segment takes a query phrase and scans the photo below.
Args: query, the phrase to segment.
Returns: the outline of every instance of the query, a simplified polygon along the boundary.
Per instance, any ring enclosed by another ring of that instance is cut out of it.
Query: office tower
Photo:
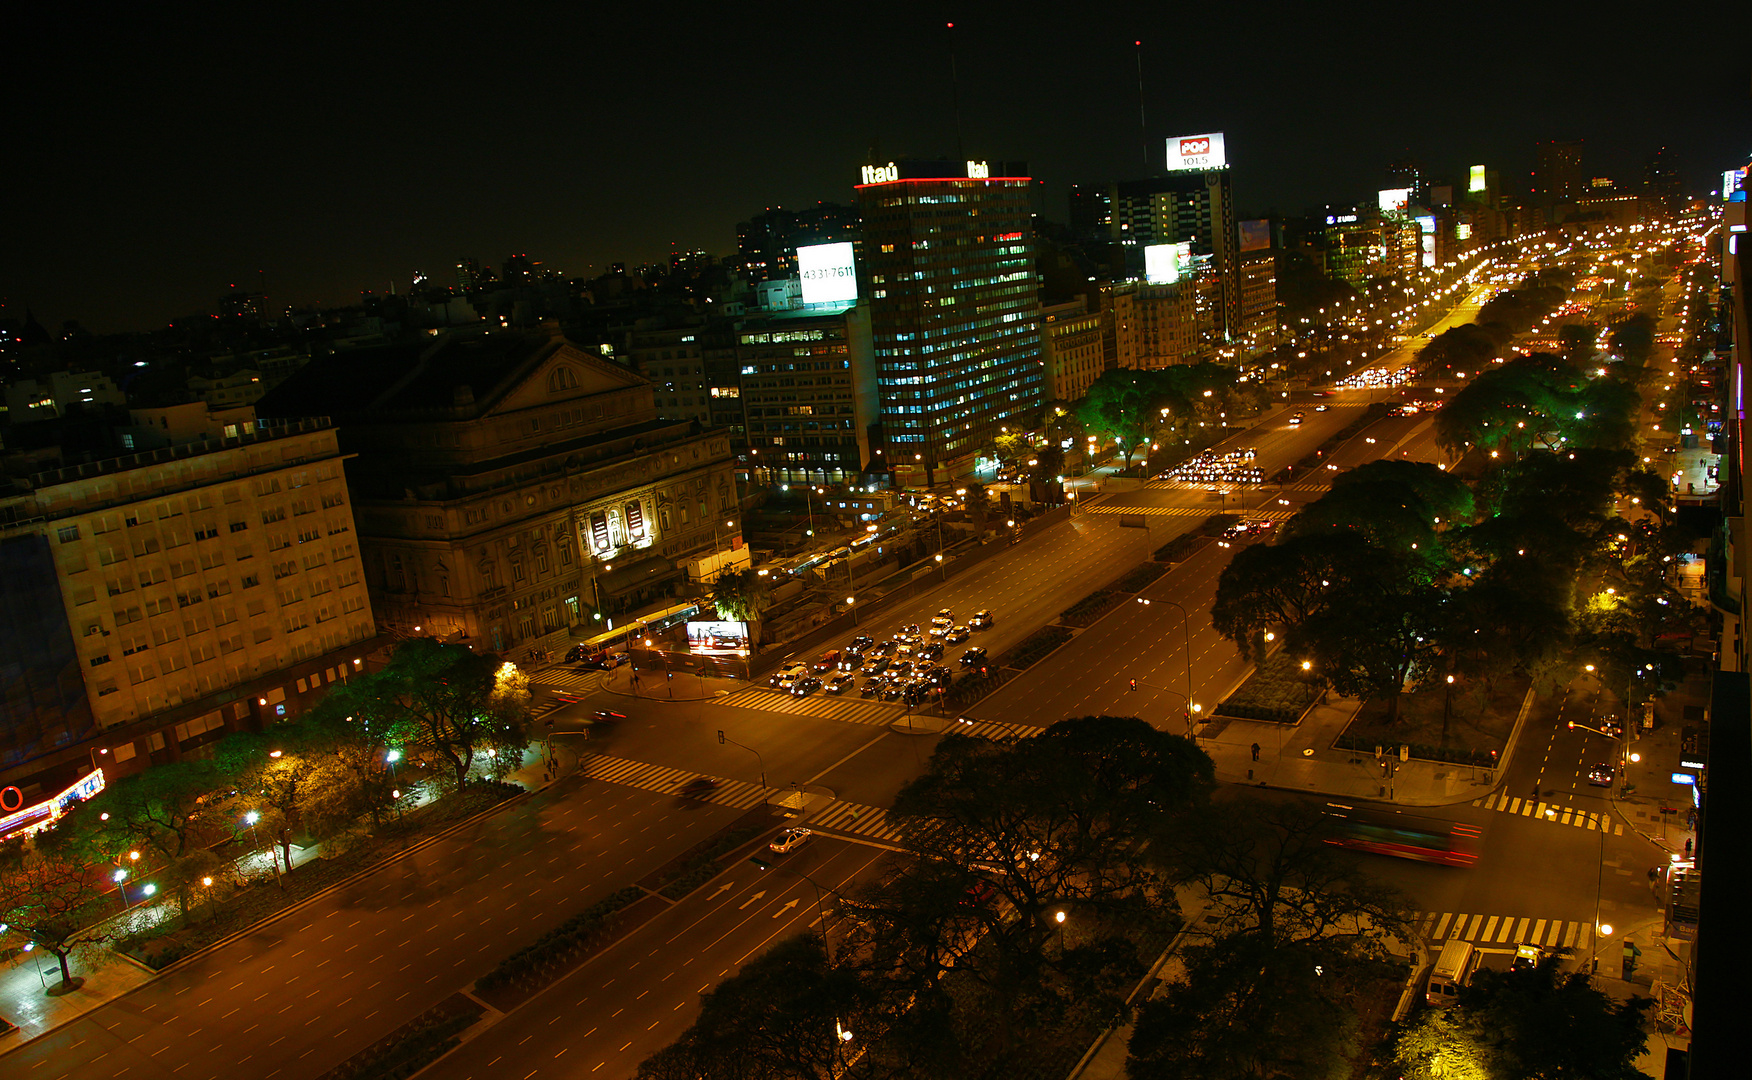
[[[1530,180],[1530,194],[1535,204],[1545,208],[1571,203],[1584,194],[1586,185],[1582,169],[1583,142],[1577,141],[1550,141],[1538,144],[1535,167]]]
[[[975,454],[1008,424],[1017,422],[1042,400],[1043,378],[1029,180],[1021,163],[910,161],[865,166],[857,191],[864,236],[858,283],[870,306],[881,421],[879,445],[902,482],[918,468],[932,484],[939,468],[955,473],[971,467]]]
[[[1113,187],[1110,235],[1114,241],[1134,251],[1160,244],[1189,243],[1191,255],[1206,261],[1219,289],[1213,325],[1219,342],[1239,335],[1240,291],[1238,257],[1231,177],[1227,167],[1222,133],[1169,138],[1166,159],[1167,172],[1163,176],[1119,183]],[[1126,263],[1129,269],[1141,268],[1141,257],[1129,256]]]
[[[738,253],[735,267],[747,282],[756,283],[797,276],[796,249],[801,246],[858,240],[861,227],[856,207],[829,202],[819,202],[814,206],[800,210],[770,208],[737,225]]]
[[[1645,196],[1650,208],[1660,214],[1673,214],[1679,209],[1683,194],[1682,181],[1672,154],[1664,147],[1660,147],[1646,161],[1644,182]]]

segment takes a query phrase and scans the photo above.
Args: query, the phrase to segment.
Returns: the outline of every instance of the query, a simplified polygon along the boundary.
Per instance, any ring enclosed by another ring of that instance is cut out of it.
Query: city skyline
[[[362,290],[405,289],[416,269],[446,285],[465,256],[492,265],[523,251],[574,277],[595,276],[613,262],[654,263],[673,250],[733,251],[736,223],[766,207],[852,201],[858,166],[872,157],[1024,158],[1043,185],[1047,216],[1061,220],[1070,183],[1143,177],[1169,135],[1226,130],[1242,215],[1361,200],[1384,182],[1387,163],[1408,157],[1452,180],[1471,162],[1499,169],[1511,191],[1523,186],[1538,140],[1582,138],[1587,173],[1640,182],[1643,159],[1665,141],[1691,194],[1708,190],[1715,170],[1743,159],[1752,134],[1731,75],[1690,61],[1687,48],[1648,48],[1633,82],[1610,72],[1622,27],[1563,25],[1555,14],[1499,11],[1519,32],[1487,51],[1468,44],[1494,16],[1475,12],[1464,27],[1425,12],[1394,18],[1404,48],[1382,55],[1363,16],[1341,24],[1314,14],[1161,21],[1140,5],[1084,20],[1050,14],[1021,23],[996,5],[952,10],[959,88],[951,87],[945,13],[919,5],[890,9],[879,26],[848,10],[782,24],[658,23],[646,16],[551,16],[482,28],[437,12],[415,23],[386,12],[296,23],[253,11],[197,28],[115,18],[93,27],[37,15],[36,50],[26,55],[8,129],[20,152],[0,315],[111,332],[145,328],[213,307],[229,285],[266,290],[272,307],[354,303]],[[1145,117],[1140,133],[1137,65],[1142,53]]]

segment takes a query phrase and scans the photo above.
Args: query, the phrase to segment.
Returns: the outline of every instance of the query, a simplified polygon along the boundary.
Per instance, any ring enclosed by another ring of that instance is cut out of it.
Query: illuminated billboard
[[[1189,265],[1191,253],[1190,241],[1174,244],[1163,244],[1149,245],[1144,248],[1145,262],[1145,276],[1147,284],[1170,284],[1179,280],[1183,270]]]
[[[1271,245],[1271,232],[1269,219],[1242,221],[1238,223],[1239,241],[1239,251],[1244,253],[1252,251],[1269,249]]]
[[[1469,192],[1474,193],[1487,191],[1486,167],[1482,165],[1474,165],[1470,167],[1469,184]]]
[[[797,253],[802,293],[802,301],[805,306],[855,302],[858,296],[854,260],[854,246],[850,241],[799,247]]]
[[[685,624],[689,652],[719,654],[737,653],[746,654],[749,645],[748,640],[747,624],[739,621],[689,621]]]
[[[1218,132],[1167,139],[1166,172],[1222,169],[1226,166],[1224,133]]]
[[[1383,189],[1378,192],[1378,202],[1379,210],[1383,213],[1402,213],[1409,204],[1411,193],[1410,188],[1397,188],[1393,189]]]

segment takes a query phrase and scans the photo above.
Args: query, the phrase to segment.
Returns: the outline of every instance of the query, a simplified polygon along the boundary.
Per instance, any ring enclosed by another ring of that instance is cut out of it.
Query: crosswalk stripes
[[[600,681],[605,673],[598,670],[581,670],[559,666],[553,666],[529,674],[531,683],[536,686],[581,690],[594,690],[598,688]]]
[[[1585,921],[1445,912],[1440,913],[1420,912],[1415,915],[1416,924],[1426,941],[1433,943],[1451,940],[1464,940],[1479,945],[1514,945],[1527,944],[1547,948],[1566,947],[1586,950],[1592,943],[1593,925]]]
[[[584,757],[580,762],[580,774],[594,779],[660,793],[676,793],[684,785],[702,775],[693,772],[603,755]],[[719,779],[717,787],[710,792],[691,797],[736,809],[745,809],[761,803],[771,792],[759,785],[739,780]]]
[[[803,823],[812,830],[855,834],[886,843],[899,843],[900,830],[887,822],[887,811],[879,807],[845,802],[837,802],[819,815],[810,818]]]
[[[902,705],[866,699],[826,696],[798,697],[788,694],[752,686],[712,700],[716,705],[758,709],[765,711],[805,715],[845,722],[867,724],[886,724],[901,718],[904,712]]]
[[[1532,817],[1548,823],[1584,828],[1591,831],[1604,830],[1610,835],[1620,836],[1624,834],[1623,822],[1611,820],[1609,815],[1548,803],[1530,798],[1513,797],[1497,792],[1482,798],[1473,800],[1471,804],[1489,810],[1527,817]]]
[[[1083,508],[1086,512],[1098,514],[1191,517],[1207,517],[1219,511],[1206,507],[1182,507],[1093,505]],[[1261,519],[1283,521],[1295,516],[1297,511],[1290,509],[1276,509],[1246,512],[1243,516],[1253,519]]]
[[[945,734],[956,734],[996,740],[1029,738],[1038,735],[1042,729],[986,720],[973,720],[969,718],[959,718],[946,729]]]

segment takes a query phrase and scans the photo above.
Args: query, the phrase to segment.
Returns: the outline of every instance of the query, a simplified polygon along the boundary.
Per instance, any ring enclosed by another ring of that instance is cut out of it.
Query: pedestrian
[[[1252,761],[1257,762],[1259,761],[1261,747],[1256,741],[1251,746],[1251,753]]]
[[[1684,847],[1684,854],[1686,859],[1690,859],[1692,855],[1694,842],[1693,838],[1687,838]]]

